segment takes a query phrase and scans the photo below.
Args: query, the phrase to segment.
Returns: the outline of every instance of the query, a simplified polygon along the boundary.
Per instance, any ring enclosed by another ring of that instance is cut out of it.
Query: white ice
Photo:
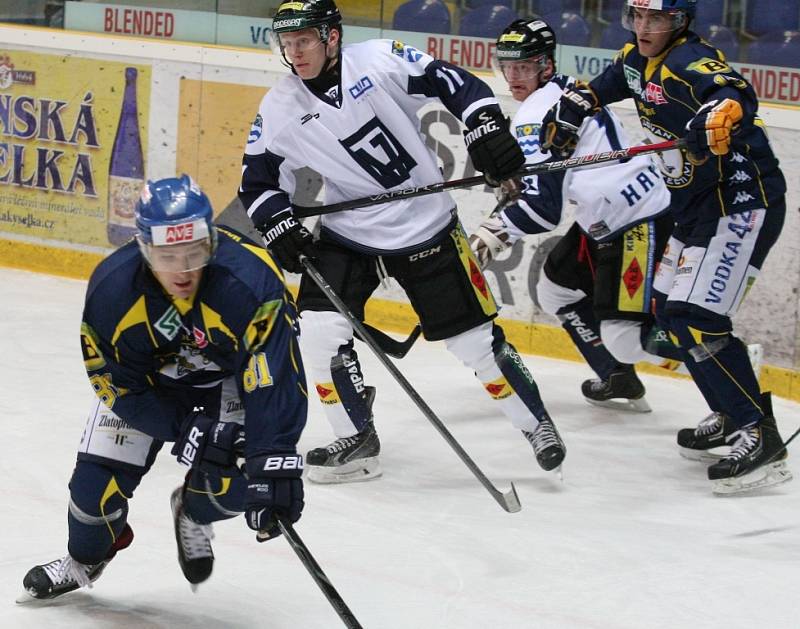
[[[377,386],[376,422],[383,446],[381,480],[341,486],[306,485],[307,505],[297,530],[364,628],[639,629],[645,628],[790,629],[800,626],[797,586],[800,569],[800,480],[754,495],[722,498],[712,496],[703,464],[680,459],[674,446],[677,429],[693,425],[707,413],[699,395],[689,381],[643,376],[653,414],[621,414],[587,405],[579,395],[579,383],[591,373],[585,365],[526,356],[568,448],[563,482],[538,468],[529,445],[496,410],[474,378],[438,343],[420,342],[398,366],[494,484],[504,492],[514,481],[523,507],[517,514],[504,513],[366,348],[359,346],[368,382]],[[49,604],[16,605],[26,570],[65,554],[67,485],[91,395],[82,364],[77,335],[86,283],[0,268],[0,346],[2,369],[0,470],[4,497],[0,520],[0,616],[3,628],[245,628],[328,629],[343,625],[284,539],[258,544],[242,518],[217,524],[213,577],[193,595],[178,567],[169,506],[170,491],[181,482],[184,471],[165,450],[134,496],[129,519],[137,538],[112,562],[93,589],[74,592]],[[300,444],[303,451],[331,440],[330,431],[316,399]],[[784,439],[800,426],[799,405],[776,398],[775,409]]]

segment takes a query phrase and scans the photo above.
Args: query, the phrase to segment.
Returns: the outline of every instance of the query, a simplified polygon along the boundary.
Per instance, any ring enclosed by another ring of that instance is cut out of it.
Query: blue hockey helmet
[[[695,17],[697,4],[697,0],[627,0],[623,7],[622,24],[628,30],[634,31],[634,21],[635,9],[640,9],[660,12],[658,18],[651,21],[649,29],[651,33],[676,31],[684,25],[684,17],[687,25]]]
[[[186,272],[204,267],[212,257],[217,245],[217,230],[213,223],[213,210],[209,200],[192,178],[185,174],[178,178],[167,178],[155,181],[148,181],[144,187],[135,209],[136,238],[144,258],[153,271],[176,272]]]

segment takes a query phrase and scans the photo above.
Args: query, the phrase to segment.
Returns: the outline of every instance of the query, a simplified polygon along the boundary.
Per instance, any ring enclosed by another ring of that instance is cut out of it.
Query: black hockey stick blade
[[[279,528],[302,563],[313,579],[324,594],[344,624],[349,629],[363,629],[363,628],[322,569],[312,555],[290,522],[282,515],[277,516]]]
[[[504,510],[511,513],[519,511],[521,507],[515,488],[505,493],[500,492],[486,476],[449,431],[444,424],[418,393],[365,328],[363,324],[350,310],[306,256],[301,256],[300,260],[308,275],[337,309],[349,322],[353,328],[370,348],[373,353],[436,429],[456,454]]]
[[[366,323],[362,324],[385,353],[394,358],[401,359],[405,357],[421,333],[421,327],[419,322],[414,328],[408,337],[403,341],[399,341],[393,338],[382,331]],[[363,340],[356,330],[356,337],[363,341]]]
[[[471,177],[398,190],[385,191],[377,194],[353,200],[340,202],[325,206],[294,206],[294,216],[300,218],[356,209],[403,199],[438,193],[447,190],[471,187],[485,183],[485,178],[481,175]],[[685,142],[682,138],[653,144],[648,144],[600,153],[544,162],[525,166],[513,176],[522,176],[560,171],[602,164],[608,162],[627,159],[640,155],[685,148]]]

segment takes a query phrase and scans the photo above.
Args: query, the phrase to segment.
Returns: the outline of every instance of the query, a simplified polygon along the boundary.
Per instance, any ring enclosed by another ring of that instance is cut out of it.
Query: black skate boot
[[[43,600],[55,598],[84,586],[88,587],[101,576],[107,564],[111,561],[118,551],[128,547],[132,542],[134,537],[132,529],[127,524],[112,546],[105,560],[93,565],[82,564],[73,559],[69,554],[46,564],[36,566],[30,570],[23,579],[24,595],[16,601],[22,603],[32,599]]]
[[[362,431],[353,436],[337,439],[326,446],[310,450],[306,455],[305,463],[308,481],[324,484],[365,481],[380,476],[381,472],[378,457],[380,450],[380,442],[372,420],[371,411],[375,396],[375,387],[367,386],[364,393],[370,412],[370,419]]]
[[[784,483],[792,479],[792,474],[786,465],[787,452],[780,435],[772,412],[770,394],[766,393],[762,397],[762,406],[765,416],[760,422],[745,427],[729,435],[727,441],[734,441],[730,454],[708,468],[708,477],[713,483],[713,493],[718,494],[733,494]]]
[[[711,452],[710,449],[726,446],[726,438],[736,430],[729,417],[723,413],[713,412],[699,422],[697,428],[686,428],[679,431],[677,437],[679,452],[684,458],[699,461],[705,460],[716,461],[720,460],[725,455]]]
[[[554,424],[550,418],[546,416],[539,420],[539,426],[532,432],[522,430],[522,433],[532,446],[538,463],[543,470],[547,471],[552,471],[560,466],[565,457],[566,451],[564,444]]]
[[[213,567],[214,557],[211,542],[214,536],[211,524],[198,524],[185,514],[183,506],[183,488],[180,487],[173,491],[170,501],[173,516],[175,535],[177,544],[179,564],[185,577],[191,585],[192,591],[196,591],[197,585],[210,577]]]
[[[581,388],[585,399],[591,404],[620,410],[645,413],[652,410],[644,397],[646,389],[638,378],[632,365],[622,365],[612,372],[606,380],[592,379],[584,381]]]

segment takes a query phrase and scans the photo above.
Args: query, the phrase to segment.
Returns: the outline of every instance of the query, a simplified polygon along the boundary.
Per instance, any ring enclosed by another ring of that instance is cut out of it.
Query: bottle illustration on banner
[[[135,67],[127,67],[125,71],[125,87],[120,116],[109,164],[107,237],[112,245],[121,245],[134,236],[135,230],[134,209],[144,183],[144,163],[139,128],[136,85],[138,71]]]

